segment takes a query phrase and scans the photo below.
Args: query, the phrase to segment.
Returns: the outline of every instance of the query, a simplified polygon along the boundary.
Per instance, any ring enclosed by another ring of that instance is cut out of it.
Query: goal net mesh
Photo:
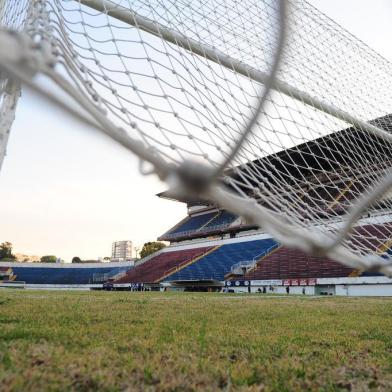
[[[167,182],[171,193],[206,200],[242,216],[245,222],[254,224],[273,235],[281,244],[319,255],[326,255],[353,268],[374,269],[390,274],[389,253],[392,225],[389,189],[391,160],[392,82],[391,64],[306,1],[246,0],[131,0],[51,0],[9,1],[1,0],[0,5],[1,38],[0,43],[0,105],[4,105],[7,81],[11,80],[38,91],[79,119],[105,133],[139,156],[143,173],[154,173]],[[2,56],[10,44],[16,49],[12,56]]]

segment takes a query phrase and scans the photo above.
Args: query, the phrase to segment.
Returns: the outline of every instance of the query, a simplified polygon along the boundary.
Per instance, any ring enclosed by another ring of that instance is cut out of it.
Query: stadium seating
[[[179,226],[177,227],[169,233],[170,235],[192,231],[197,230],[204,226],[206,224],[212,219],[216,216],[218,215],[216,211],[209,213],[195,216],[191,216],[183,223]]]
[[[13,273],[15,276],[15,280],[19,281],[23,281],[29,284],[90,284],[95,283],[94,278],[95,275],[105,274],[110,275],[115,275],[122,271],[126,271],[131,268],[125,266],[119,267],[112,267],[109,265],[105,267],[91,268],[87,266],[83,268],[57,267],[12,267]]]
[[[334,184],[320,184],[320,186],[314,186],[309,191],[304,194],[300,192],[300,197],[301,201],[300,203],[303,207],[306,215],[312,216],[316,215],[322,217],[322,216],[329,217],[332,210],[337,213],[343,213],[350,204],[351,200],[354,199],[358,191],[360,184],[353,184],[351,180],[344,181]]]
[[[234,215],[226,211],[221,211],[217,216],[206,225],[202,227],[203,232],[204,231],[213,228],[219,227],[226,226],[232,223],[237,217]]]
[[[353,270],[329,259],[324,257],[312,257],[298,250],[281,247],[269,255],[258,262],[256,268],[245,275],[243,279],[252,280],[285,279],[295,278],[338,277],[348,276]]]
[[[194,259],[201,256],[214,248],[212,247],[201,247],[203,248],[198,248],[176,251],[163,252],[141,264],[130,271],[123,277],[115,281],[115,283],[151,283],[156,282],[164,278],[174,268],[192,261]]]
[[[223,281],[226,274],[230,272],[231,266],[241,261],[251,260],[273,246],[277,242],[271,239],[247,241],[223,245],[213,252],[201,258],[196,262],[169,276],[165,281],[184,280],[216,280]]]
[[[209,232],[211,232],[224,229],[237,219],[238,217],[226,211],[222,210],[203,214],[195,216],[190,216],[176,227],[159,238],[162,240],[171,240],[177,238],[188,237],[188,236],[192,237],[196,234],[208,235]]]
[[[256,280],[304,278],[313,278],[342,277],[349,276],[353,270],[342,265],[325,257],[318,257],[310,256],[298,250],[281,247],[258,262],[256,268],[246,274],[243,279]],[[369,225],[359,226],[354,228],[350,238],[352,245],[367,249],[373,252],[390,252],[389,236],[391,225],[387,223],[382,225]],[[383,245],[388,246],[383,250]]]
[[[365,248],[373,252],[381,253],[384,252],[388,252],[390,246],[385,246],[389,244],[390,239],[390,232],[392,228],[392,223],[385,223],[383,224],[367,225],[359,226],[354,228],[350,237],[351,242],[353,246],[356,246],[361,248]]]
[[[346,212],[348,208],[352,205],[353,200],[354,200],[365,190],[365,186],[362,182],[358,181],[354,183],[350,182],[346,184],[345,188],[342,187],[342,192],[338,196],[339,198],[337,203],[332,203],[331,207],[334,211],[338,213],[342,213]]]
[[[333,211],[337,214],[344,214],[352,204],[353,200],[357,198],[365,189],[365,180],[362,180],[354,182],[350,179],[334,183],[321,183],[320,179],[320,186],[312,185],[309,190],[305,188],[295,191],[296,195],[292,196],[289,193],[283,197],[290,201],[295,200],[299,207],[304,209],[304,216],[312,217],[316,216],[328,218]]]

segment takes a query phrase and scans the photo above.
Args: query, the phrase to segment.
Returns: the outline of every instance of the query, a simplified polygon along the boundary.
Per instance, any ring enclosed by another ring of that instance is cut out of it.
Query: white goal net
[[[140,157],[140,170],[145,174],[155,174],[169,185],[170,192],[177,195],[197,196],[239,215],[273,235],[281,244],[319,255],[326,255],[350,267],[391,273],[389,252],[392,227],[390,185],[392,110],[392,71],[391,64],[304,0],[134,0],[34,0],[26,1],[0,0],[0,139],[0,155],[11,124],[19,85],[35,90],[87,125],[106,134]]]

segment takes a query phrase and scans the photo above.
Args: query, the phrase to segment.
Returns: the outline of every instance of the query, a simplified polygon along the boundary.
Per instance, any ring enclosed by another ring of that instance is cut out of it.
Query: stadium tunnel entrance
[[[315,295],[336,295],[336,288],[334,284],[319,284],[315,286]]]

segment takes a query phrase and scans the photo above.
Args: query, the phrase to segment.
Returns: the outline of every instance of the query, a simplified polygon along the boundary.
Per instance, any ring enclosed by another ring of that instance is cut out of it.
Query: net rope
[[[206,200],[239,215],[247,222],[257,225],[285,245],[318,255],[325,255],[353,268],[378,270],[390,275],[392,269],[389,252],[392,229],[390,186],[391,182],[392,72],[390,63],[344,29],[305,1],[169,0],[37,0],[16,2],[3,0],[0,4],[0,67],[2,75],[37,91],[88,125],[100,130],[140,157],[142,174],[155,174],[168,183],[170,194]],[[0,109],[5,89],[4,76],[0,88]],[[7,45],[15,48],[13,55],[4,56]],[[52,85],[43,84],[38,76],[45,76]]]

